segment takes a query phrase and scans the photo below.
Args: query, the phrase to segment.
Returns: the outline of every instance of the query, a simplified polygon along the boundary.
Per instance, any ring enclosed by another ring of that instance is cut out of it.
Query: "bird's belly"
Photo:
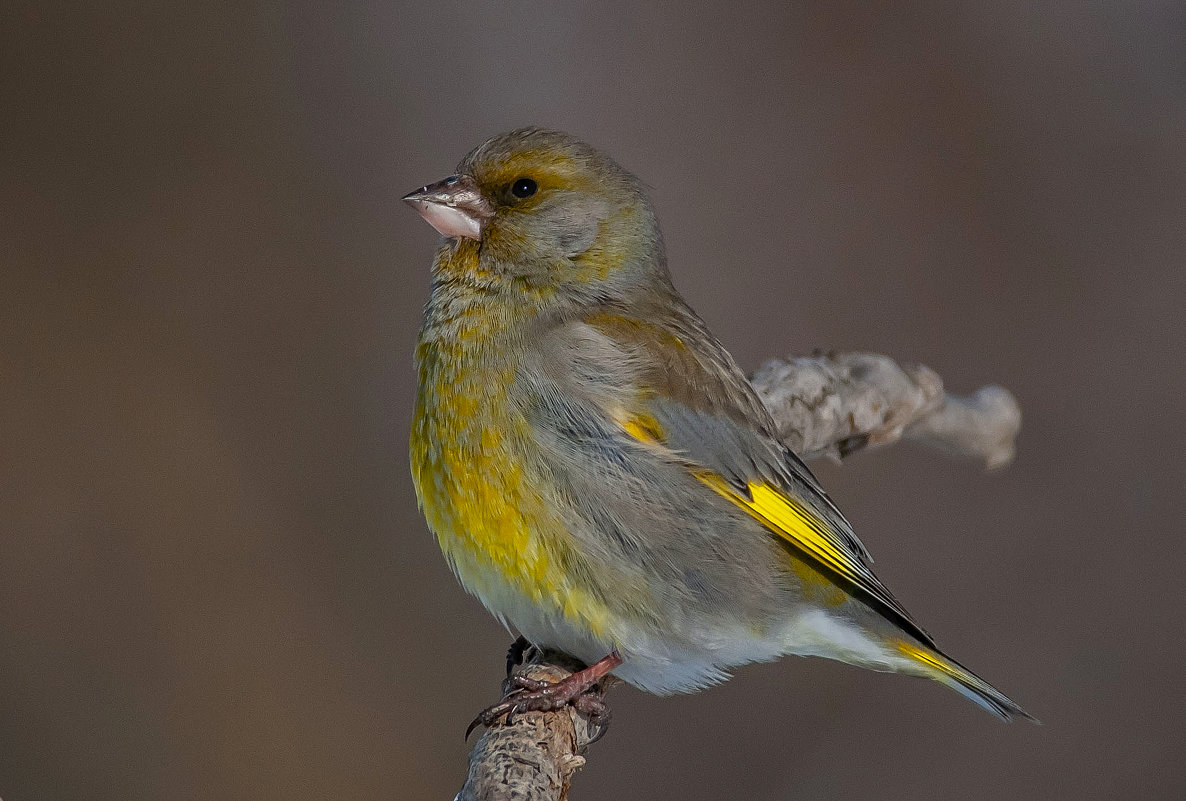
[[[437,397],[433,403],[418,403],[411,439],[412,474],[420,504],[446,558],[463,585],[505,624],[510,624],[538,644],[554,646],[582,659],[594,643],[608,651],[610,613],[591,591],[568,576],[565,567],[572,559],[573,542],[523,462],[530,440],[524,422],[504,413],[487,397],[487,407],[481,411]]]
[[[538,515],[505,502],[506,497],[489,485],[482,489],[472,488],[476,495],[490,503],[458,503],[450,494],[423,502],[427,518],[446,557],[462,585],[481,602],[502,623],[517,630],[535,644],[559,649],[587,662],[597,661],[614,647],[610,612],[584,589],[573,584],[558,565],[557,553],[560,543],[548,542],[539,529],[551,526]]]

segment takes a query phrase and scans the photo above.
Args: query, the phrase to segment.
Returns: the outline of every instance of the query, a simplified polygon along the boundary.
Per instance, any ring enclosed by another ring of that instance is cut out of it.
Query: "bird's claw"
[[[595,691],[596,685],[586,685],[580,681],[570,681],[573,677],[553,682],[514,674],[507,681],[513,687],[503,700],[480,712],[466,729],[465,739],[479,726],[489,727],[505,715],[505,724],[510,724],[514,715],[524,712],[538,711],[542,712],[558,710],[570,704],[592,724],[602,728],[597,737],[602,735],[610,717],[607,705]]]
[[[519,675],[510,675],[505,683],[503,700],[481,712],[466,728],[465,739],[480,725],[488,727],[505,716],[504,723],[509,723],[513,715],[519,712],[556,710],[570,704],[600,730],[594,739],[602,736],[609,719],[609,712],[600,692],[595,692],[601,680],[623,662],[621,655],[615,650],[597,662],[558,681],[547,681]],[[516,650],[517,642],[508,658]]]

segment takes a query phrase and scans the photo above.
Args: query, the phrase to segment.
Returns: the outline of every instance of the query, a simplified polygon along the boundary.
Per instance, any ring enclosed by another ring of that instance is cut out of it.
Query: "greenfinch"
[[[652,694],[690,692],[724,680],[736,666],[789,654],[822,656],[862,667],[935,679],[1004,719],[1030,716],[1005,695],[946,655],[871,571],[867,551],[807,466],[776,438],[774,422],[739,366],[672,286],[656,216],[639,180],[601,152],[561,132],[527,128],[493,137],[464,157],[453,175],[404,197],[444,237],[432,264],[432,287],[415,351],[419,384],[410,441],[411,467],[420,506],[459,581],[497,617],[536,646],[561,650],[590,666],[555,686],[528,682],[512,700],[488,710],[483,723],[510,709],[545,709],[580,701],[589,687],[608,672]]]

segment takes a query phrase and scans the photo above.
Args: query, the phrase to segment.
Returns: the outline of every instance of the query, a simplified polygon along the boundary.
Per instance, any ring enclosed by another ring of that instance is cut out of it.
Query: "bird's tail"
[[[1040,722],[994,687],[954,660],[938,651],[915,643],[899,640],[894,643],[898,651],[911,662],[914,674],[928,677],[946,685],[988,711],[1007,721],[1020,718],[1036,723]]]

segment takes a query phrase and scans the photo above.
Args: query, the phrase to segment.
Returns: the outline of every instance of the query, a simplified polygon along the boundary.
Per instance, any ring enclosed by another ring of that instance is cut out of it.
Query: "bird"
[[[402,198],[441,234],[415,353],[418,386],[410,438],[411,473],[420,507],[456,577],[494,616],[532,645],[563,651],[587,666],[558,683],[519,679],[516,692],[475,720],[489,726],[509,711],[554,709],[570,703],[592,715],[603,711],[587,691],[608,674],[657,696],[696,691],[725,680],[741,665],[793,655],[824,657],[860,667],[937,680],[1003,720],[1033,718],[1000,691],[944,653],[871,570],[869,552],[806,464],[777,438],[772,417],[736,362],[673,286],[655,210],[641,181],[610,157],[564,132],[529,126],[494,136],[465,155],[453,174]]]

